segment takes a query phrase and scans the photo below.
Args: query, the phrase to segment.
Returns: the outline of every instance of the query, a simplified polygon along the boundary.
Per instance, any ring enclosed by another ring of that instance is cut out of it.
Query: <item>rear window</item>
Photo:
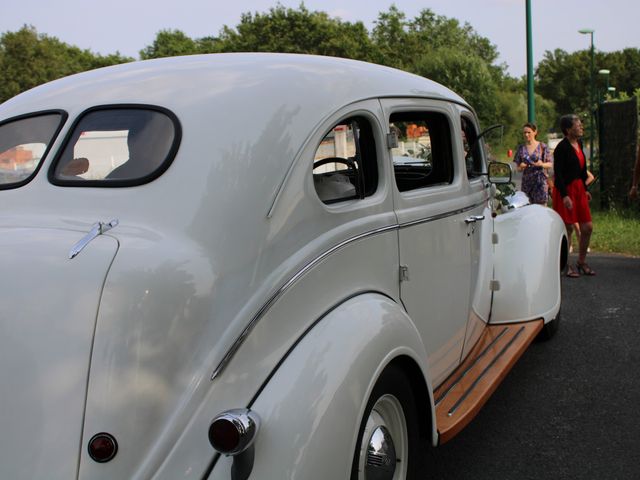
[[[16,188],[29,182],[35,175],[63,123],[66,116],[63,112],[48,112],[12,119],[0,124],[0,189]]]
[[[67,137],[64,148],[54,164],[50,177],[52,183],[59,185],[76,186],[130,186],[149,182],[164,172],[168,167],[176,153],[180,138],[180,128],[177,118],[169,111],[155,107],[104,107],[85,112],[76,123]]]

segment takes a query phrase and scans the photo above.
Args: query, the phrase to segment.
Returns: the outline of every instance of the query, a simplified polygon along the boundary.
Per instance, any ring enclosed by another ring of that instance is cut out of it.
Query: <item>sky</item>
[[[278,4],[277,0],[246,0],[237,2],[216,0],[70,0],[0,0],[0,33],[19,30],[24,24],[34,26],[39,33],[55,37],[64,42],[103,55],[118,53],[138,59],[140,50],[152,44],[158,32],[165,29],[180,30],[193,39],[218,35],[223,26],[236,28],[243,13],[265,13]],[[334,17],[350,22],[360,21],[371,31],[380,12],[386,12],[393,3],[409,18],[414,18],[423,9],[429,8],[437,14],[456,19],[462,24],[469,23],[478,34],[489,39],[499,52],[498,63],[506,63],[508,75],[519,77],[526,74],[526,0],[395,0],[305,0],[304,5],[309,11],[323,11]],[[593,40],[596,51],[611,52],[629,47],[640,48],[640,2],[636,0],[531,0],[533,51],[534,66],[542,59],[545,52],[561,48],[569,53],[590,48],[591,35],[577,33],[581,29],[594,29]],[[296,9],[301,5],[301,0],[279,0],[280,5]]]

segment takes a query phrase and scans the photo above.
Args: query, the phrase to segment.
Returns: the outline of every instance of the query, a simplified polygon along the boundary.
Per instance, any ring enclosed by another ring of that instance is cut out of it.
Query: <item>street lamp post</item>
[[[589,159],[590,169],[593,169],[593,155],[594,147],[593,149],[594,137],[594,114],[593,110],[594,100],[594,43],[593,41],[594,29],[580,29],[578,32],[582,34],[590,34],[591,65],[590,72],[590,99],[589,104],[590,126],[590,150]]]
[[[605,101],[606,101],[606,96],[609,90],[609,80],[610,70],[606,69],[602,69],[598,71],[598,74],[603,76],[606,80],[606,86],[604,90],[602,95],[598,94],[598,103]],[[600,92],[600,89],[597,90]],[[602,99],[599,98],[602,97]]]

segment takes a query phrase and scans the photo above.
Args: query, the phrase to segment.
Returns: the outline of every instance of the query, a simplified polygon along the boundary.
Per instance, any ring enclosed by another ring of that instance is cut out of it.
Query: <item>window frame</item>
[[[64,187],[81,187],[118,188],[142,185],[151,182],[162,175],[169,167],[175,158],[182,139],[182,129],[178,117],[169,109],[157,105],[125,103],[123,104],[109,104],[90,107],[79,114],[69,128],[62,143],[58,149],[48,171],[48,179],[51,184]],[[157,112],[165,115],[172,123],[174,130],[174,137],[170,147],[163,161],[153,170],[148,174],[134,179],[98,180],[84,180],[62,179],[56,177],[55,171],[69,143],[72,139],[78,126],[88,114],[108,110],[144,110]]]
[[[475,133],[471,142],[465,130],[465,134],[470,145],[473,145],[476,150],[471,153],[479,155],[479,166],[475,160],[470,171],[467,165],[467,159],[465,154],[464,162],[465,170],[468,181],[475,181],[481,178],[485,175],[487,163],[485,158],[484,147],[484,139],[478,138],[482,131],[472,115],[469,112],[464,111],[460,112],[461,126],[462,131],[462,121],[464,121],[468,127],[467,131],[470,127]]]

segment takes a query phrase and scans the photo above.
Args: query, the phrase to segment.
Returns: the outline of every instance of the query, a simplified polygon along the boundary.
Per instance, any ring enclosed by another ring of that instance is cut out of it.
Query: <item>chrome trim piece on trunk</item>
[[[98,236],[103,234],[115,227],[119,224],[119,219],[112,219],[109,223],[100,222],[96,222],[88,233],[73,246],[69,253],[69,259],[73,259],[94,239]]]

